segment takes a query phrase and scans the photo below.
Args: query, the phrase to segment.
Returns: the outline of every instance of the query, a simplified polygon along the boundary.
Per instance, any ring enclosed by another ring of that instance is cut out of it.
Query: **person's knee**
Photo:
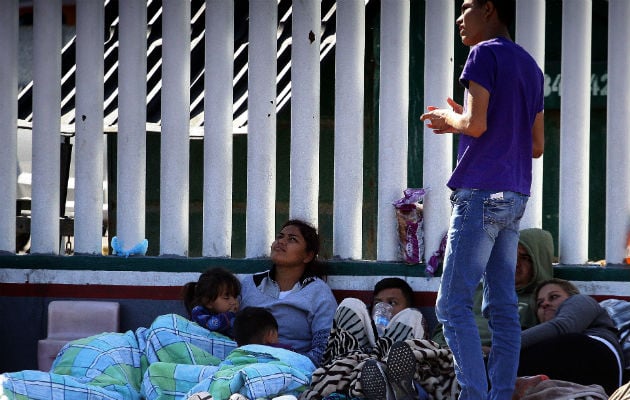
[[[423,319],[424,317],[422,313],[417,309],[413,308],[407,308],[400,311],[397,315],[401,315],[401,318],[410,319]]]
[[[449,293],[448,296],[439,296],[435,306],[436,315],[439,321],[444,324],[444,321],[454,320],[458,320],[462,318],[473,318],[473,314],[472,310],[473,306],[472,296],[470,297],[462,296],[456,293]]]

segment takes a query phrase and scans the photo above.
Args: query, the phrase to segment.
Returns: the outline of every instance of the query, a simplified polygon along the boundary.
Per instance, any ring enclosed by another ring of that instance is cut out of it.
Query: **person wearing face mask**
[[[614,323],[604,308],[590,296],[582,294],[571,282],[555,278],[543,282],[536,287],[533,297],[537,317],[540,323],[522,332],[518,376],[545,375],[551,379],[571,382],[583,385],[601,385],[609,396],[621,385],[622,377],[623,353],[619,343]]]

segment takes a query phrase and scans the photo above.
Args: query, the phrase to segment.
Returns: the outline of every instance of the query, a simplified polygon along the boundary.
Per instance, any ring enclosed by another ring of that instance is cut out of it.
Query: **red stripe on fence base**
[[[0,296],[15,297],[41,297],[86,298],[103,299],[107,298],[116,299],[138,299],[161,300],[180,300],[182,287],[178,286],[144,286],[122,285],[87,285],[63,284],[0,283]]]
[[[0,283],[0,296],[15,297],[47,297],[90,298],[101,299],[108,298],[131,299],[164,300],[181,300],[181,286],[144,286],[122,285],[94,285],[23,283]],[[369,304],[372,300],[372,292],[355,290],[332,290],[338,302],[348,297],[355,297]],[[437,293],[433,292],[414,292],[414,299],[417,306],[434,306]]]
[[[332,290],[338,302],[340,302],[345,298],[352,297],[357,298],[363,301],[364,303],[369,304],[372,302],[372,291],[344,290]],[[437,296],[437,292],[414,292],[414,301],[416,307],[434,307]]]
[[[123,285],[95,285],[23,283],[0,283],[0,296],[11,297],[37,297],[99,299],[133,299],[156,300],[181,300],[181,286],[145,286]],[[370,305],[372,299],[372,292],[355,290],[332,290],[339,303],[345,298],[352,297],[357,298]],[[416,307],[434,307],[438,292],[414,292],[414,299]],[[630,301],[630,296],[621,296],[601,294],[591,295],[598,301],[610,298],[620,299]]]

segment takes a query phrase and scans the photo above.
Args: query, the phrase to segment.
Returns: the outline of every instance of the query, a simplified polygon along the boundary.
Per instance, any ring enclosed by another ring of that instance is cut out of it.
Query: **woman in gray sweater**
[[[623,356],[614,324],[607,312],[592,297],[583,294],[569,281],[553,278],[538,285],[533,298],[539,324],[522,332],[520,361],[518,375],[523,376],[543,374],[552,379],[567,381],[585,385],[598,384],[610,395],[621,385]]]
[[[267,308],[277,320],[279,328],[279,343],[310,358],[315,366],[319,366],[327,343],[337,305],[336,299],[327,283],[322,278],[322,265],[317,260],[320,245],[319,236],[315,228],[306,222],[294,219],[284,223],[271,246],[270,258],[273,264],[269,270],[251,275],[247,275],[242,278],[241,307],[253,306]]]

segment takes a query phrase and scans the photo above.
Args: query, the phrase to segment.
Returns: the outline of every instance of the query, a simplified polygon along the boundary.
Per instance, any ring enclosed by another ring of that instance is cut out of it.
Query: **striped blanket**
[[[459,387],[455,378],[452,354],[449,348],[442,348],[436,343],[424,338],[426,331],[421,313],[416,310],[408,309],[401,311],[391,320],[382,337],[378,337],[373,331],[370,316],[364,303],[357,299],[345,298],[337,308],[322,365],[313,372],[311,386],[299,396],[300,400],[323,400],[365,398],[360,378],[363,366],[367,360],[378,360],[384,362],[393,343],[400,341],[406,342],[412,350],[417,361],[414,381],[421,386],[430,400],[442,400],[458,398]]]
[[[234,393],[260,387],[262,391],[284,390],[288,392],[304,390],[310,381],[310,375],[314,367],[306,357],[280,349],[265,347],[249,354],[247,348],[232,352],[236,347],[235,342],[223,335],[212,332],[176,314],[161,315],[148,327],[122,333],[105,333],[70,342],[60,351],[49,372],[30,370],[1,374],[0,399],[3,395],[10,399],[47,400],[51,399],[80,400],[114,399],[118,400],[163,399],[182,399],[189,393],[204,390],[211,390],[217,393],[216,400],[229,397],[228,392]],[[275,383],[271,387],[265,374],[269,375]],[[272,395],[285,394],[275,391]]]

